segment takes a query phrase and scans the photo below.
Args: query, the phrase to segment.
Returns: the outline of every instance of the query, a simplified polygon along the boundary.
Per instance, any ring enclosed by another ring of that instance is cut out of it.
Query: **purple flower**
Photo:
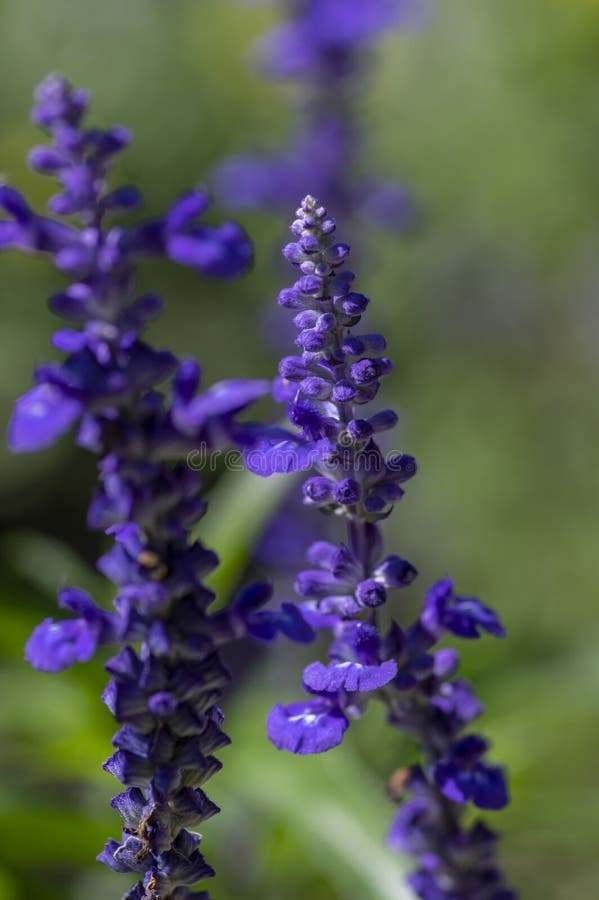
[[[421,625],[438,639],[445,629],[463,638],[477,638],[481,636],[480,631],[484,630],[499,637],[505,636],[505,631],[494,611],[484,606],[477,599],[455,597],[453,590],[453,584],[449,578],[434,585],[427,595],[421,619]]]
[[[97,634],[91,625],[83,619],[78,619],[56,622],[49,618],[35,628],[25,647],[25,658],[34,667],[43,671],[58,672],[77,662],[86,662],[94,655],[98,643]]]
[[[82,413],[83,405],[77,398],[65,396],[57,386],[49,383],[42,383],[29,391],[17,401],[13,415],[9,424],[8,442],[12,452],[31,452],[50,446],[69,429]]]
[[[175,262],[196,269],[201,273],[220,278],[236,277],[246,271],[253,260],[253,250],[251,242],[242,228],[236,222],[227,222],[218,226],[209,226],[198,221],[209,206],[208,195],[200,190],[183,195],[168,211],[162,219],[152,220],[134,228],[123,237],[123,246],[130,252],[166,256]]]
[[[98,645],[114,642],[117,638],[118,630],[118,620],[116,616],[97,607],[89,595],[79,589],[63,589],[59,594],[59,605],[79,614],[80,618],[57,622],[51,619],[47,619],[35,628],[25,647],[25,658],[36,669],[51,672],[58,672],[78,662],[85,662],[92,658]]]
[[[481,759],[488,748],[487,741],[476,735],[471,735],[462,739],[451,748],[447,758],[437,763],[434,768],[434,778],[442,793],[449,799],[457,803],[472,801],[474,805],[482,809],[500,809],[506,806],[509,801],[504,775],[500,768],[486,765]]]
[[[268,737],[278,749],[285,750],[303,755],[325,752],[339,744],[348,725],[348,720],[340,709],[331,701],[324,698],[319,698],[314,700],[301,703],[294,703],[284,707],[280,705],[274,707],[268,715],[267,724]]]
[[[316,441],[297,440],[292,434],[282,439],[278,438],[267,441],[260,441],[254,446],[244,451],[244,459],[247,469],[254,474],[264,477],[268,477],[274,474],[284,474],[307,470],[317,463],[324,461],[329,455],[331,451],[331,445],[326,437]]]

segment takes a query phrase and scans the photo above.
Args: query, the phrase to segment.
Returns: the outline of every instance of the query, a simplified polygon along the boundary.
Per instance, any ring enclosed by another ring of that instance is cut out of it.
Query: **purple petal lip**
[[[393,680],[397,673],[397,665],[394,660],[389,660],[378,665],[366,665],[356,662],[336,662],[326,666],[319,662],[312,663],[304,671],[303,679],[305,687],[310,691],[335,693],[343,689],[350,693],[362,691],[370,691],[379,689]]]
[[[270,712],[267,719],[267,733],[269,738],[278,749],[304,755],[320,753],[331,749],[340,743],[349,723],[342,711],[328,701],[318,699],[302,703],[295,703],[288,706],[277,705]]]
[[[98,639],[97,630],[83,619],[74,619],[57,622],[51,619],[47,619],[35,628],[25,647],[25,658],[35,669],[56,673],[78,662],[86,662],[94,655]]]
[[[68,430],[81,414],[83,408],[81,402],[73,398],[66,397],[59,388],[51,384],[39,384],[17,400],[14,412],[9,424],[8,433],[9,448],[14,452],[31,452],[51,446],[64,433]]]

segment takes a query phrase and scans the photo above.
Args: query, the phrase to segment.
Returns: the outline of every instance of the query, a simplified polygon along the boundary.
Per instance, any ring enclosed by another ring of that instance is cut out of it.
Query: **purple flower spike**
[[[229,379],[198,395],[200,368],[192,359],[179,363],[171,353],[154,349],[142,339],[142,332],[163,307],[156,295],[136,296],[136,261],[141,254],[168,257],[214,277],[231,277],[245,270],[251,262],[251,243],[236,224],[206,225],[198,221],[208,205],[206,195],[195,191],[178,200],[161,218],[139,225],[111,227],[109,216],[138,207],[142,196],[132,186],[110,189],[108,183],[112,158],[130,142],[131,134],[121,127],[100,130],[85,127],[87,96],[53,74],[37,90],[33,119],[48,131],[52,143],[29,154],[32,167],[57,179],[60,191],[48,203],[52,214],[73,216],[73,225],[35,214],[17,191],[0,186],[0,205],[11,219],[0,222],[0,249],[45,252],[72,283],[50,300],[51,311],[69,323],[54,335],[53,346],[67,356],[61,362],[38,366],[35,387],[18,400],[9,427],[9,446],[20,453],[50,446],[80,419],[76,442],[99,457],[99,483],[88,512],[89,527],[106,531],[114,543],[96,567],[118,587],[111,612],[100,610],[86,593],[72,588],[59,592],[59,605],[76,615],[62,622],[46,619],[34,631],[25,648],[26,659],[37,669],[53,672],[90,660],[99,645],[115,643],[119,652],[105,665],[112,676],[102,698],[121,726],[113,740],[115,751],[104,767],[129,788],[113,803],[125,822],[120,840],[109,840],[98,859],[110,868],[138,879],[125,895],[132,900],[188,897],[194,884],[215,874],[198,850],[197,824],[219,811],[199,787],[221,768],[214,753],[229,743],[218,704],[231,676],[219,657],[220,645],[252,630],[268,641],[278,633],[303,641],[314,636],[298,609],[290,604],[270,613],[257,609],[271,594],[263,586],[247,593],[236,608],[209,614],[214,595],[201,580],[218,565],[218,558],[190,534],[206,508],[191,451],[252,442],[262,426],[238,423],[236,416],[271,389],[270,383]]]
[[[349,723],[342,711],[329,700],[318,699],[307,702],[291,704],[285,707],[278,704],[269,714],[267,721],[267,733],[269,738],[278,749],[302,755],[320,753],[331,749],[341,743]]]
[[[295,131],[287,147],[272,150],[264,155],[241,154],[231,157],[217,167],[213,180],[217,196],[231,208],[286,209],[308,188],[326,197],[339,212],[398,230],[409,228],[415,217],[414,203],[405,187],[382,180],[373,180],[364,170],[358,97],[362,85],[367,84],[373,46],[390,30],[407,29],[420,25],[427,16],[428,0],[287,0],[283,5],[288,14],[287,20],[273,28],[257,45],[257,55],[263,69],[275,80],[292,79],[299,84],[298,113]],[[335,249],[328,258],[339,265],[347,253],[346,249]],[[310,249],[305,239],[303,249]]]
[[[358,331],[369,300],[353,290],[354,274],[347,269],[339,273],[337,265],[347,265],[349,246],[335,239],[336,223],[316,199],[308,195],[299,205],[290,229],[296,240],[284,247],[283,254],[298,276],[294,286],[279,293],[279,305],[291,310],[303,355],[284,357],[278,370],[286,386],[293,385],[287,412],[290,423],[297,429],[295,438],[283,437],[282,445],[305,447],[326,439],[329,449],[326,458],[314,458],[302,491],[305,505],[346,522],[346,542],[315,541],[307,552],[308,567],[298,573],[294,582],[300,613],[312,628],[332,631],[328,662],[313,661],[303,671],[303,689],[314,698],[271,710],[267,725],[268,735],[277,748],[299,754],[320,753],[339,744],[349,718],[364,715],[372,699],[384,702],[388,724],[415,740],[423,757],[422,766],[398,769],[389,782],[389,795],[401,806],[388,836],[392,848],[413,856],[419,868],[407,879],[422,900],[515,900],[516,894],[506,887],[497,860],[497,837],[480,822],[467,826],[463,807],[469,803],[481,809],[502,809],[509,800],[503,769],[486,762],[487,741],[464,731],[484,710],[472,688],[458,676],[460,659],[454,648],[437,646],[448,633],[471,640],[486,632],[503,637],[504,629],[495,613],[475,599],[456,597],[451,579],[440,580],[426,594],[419,617],[404,629],[393,620],[381,631],[387,616],[382,609],[395,591],[409,588],[418,570],[401,555],[384,553],[380,524],[404,494],[400,486],[417,474],[414,457],[400,452],[383,455],[376,436],[396,426],[399,417],[391,410],[364,411],[377,395],[380,379],[391,372],[391,361],[379,355],[386,347],[384,336]],[[377,4],[344,3],[339,31],[366,28]],[[323,23],[334,4],[324,1],[313,6]],[[288,464],[278,466],[279,472],[298,468]],[[378,11],[392,9],[383,1]]]

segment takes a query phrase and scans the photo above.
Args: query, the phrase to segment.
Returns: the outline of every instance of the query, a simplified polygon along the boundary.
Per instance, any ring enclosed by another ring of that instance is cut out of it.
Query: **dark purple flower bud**
[[[323,506],[329,504],[333,498],[333,482],[328,478],[321,476],[316,476],[309,479],[304,483],[303,488],[304,503],[316,506]]]
[[[361,606],[372,608],[376,607],[384,603],[387,597],[385,589],[383,585],[373,579],[366,579],[358,584],[356,588],[356,598]]]
[[[414,458],[407,454],[399,453],[388,457],[386,461],[386,468],[389,479],[395,483],[402,483],[410,479],[416,474],[417,466]]]
[[[347,380],[340,380],[333,386],[332,399],[338,403],[344,403],[351,402],[351,400],[355,398],[357,392],[355,387]]]
[[[379,334],[371,334],[373,335],[350,336],[345,339],[342,344],[342,350],[346,355],[357,356],[367,353],[379,353],[385,350],[386,346],[385,338]]]
[[[435,653],[434,671],[436,676],[442,679],[454,677],[459,667],[460,658],[458,652],[451,648],[443,648]]]
[[[113,191],[107,194],[102,198],[101,205],[102,211],[117,210],[132,210],[141,206],[143,201],[140,191],[135,186],[124,186]]]
[[[299,239],[299,244],[302,250],[306,253],[312,254],[317,252],[320,248],[320,243],[317,237],[313,235],[305,234]]]
[[[301,381],[299,385],[301,392],[311,399],[316,400],[324,400],[330,397],[334,386],[328,381],[318,376],[309,376]]]
[[[305,298],[303,298],[301,293],[296,288],[286,288],[281,291],[278,296],[278,302],[280,306],[290,309],[303,309],[305,305]]]
[[[373,573],[374,577],[382,583],[386,588],[400,588],[408,585],[412,583],[418,574],[416,569],[407,561],[396,555],[389,555],[376,567]]]
[[[393,410],[384,410],[370,417],[368,421],[375,433],[381,432],[392,429],[398,423],[398,416]]]
[[[293,320],[294,325],[299,329],[311,328],[315,326],[319,318],[319,314],[315,310],[307,309],[309,310],[304,310],[296,315]]]
[[[373,433],[373,429],[368,421],[363,419],[353,419],[348,424],[346,430],[352,441],[364,441],[371,437]]]
[[[347,244],[339,243],[331,246],[327,249],[325,256],[328,263],[332,266],[336,266],[341,264],[346,259],[350,252],[350,246]]]
[[[388,499],[381,494],[381,493],[370,491],[363,501],[363,507],[366,512],[371,515],[377,515],[386,511],[389,505]]]
[[[348,580],[338,576],[332,572],[317,570],[305,570],[297,574],[294,586],[298,594],[303,597],[321,598],[336,594],[352,593],[353,589],[353,584]]]
[[[34,169],[44,174],[53,174],[65,164],[65,158],[63,154],[55,148],[47,146],[40,146],[32,149],[28,155],[28,163]]]
[[[301,293],[316,297],[321,295],[323,288],[323,279],[315,275],[308,275],[301,278],[296,284],[297,288]]]
[[[335,303],[335,307],[341,312],[347,316],[351,317],[360,316],[365,310],[370,302],[368,298],[364,295],[353,292],[341,296]]]
[[[389,360],[382,358],[371,359],[367,358],[353,364],[350,368],[351,379],[358,385],[368,384],[387,374],[391,371],[392,366]]]
[[[148,709],[151,714],[159,718],[167,718],[175,713],[178,703],[176,697],[171,693],[167,691],[160,691],[151,695],[148,699]]]
[[[352,478],[348,478],[336,483],[334,487],[334,497],[337,502],[346,505],[354,505],[359,501],[362,493],[362,489],[359,482]]]
[[[304,252],[299,243],[288,243],[282,250],[282,255],[290,262],[298,266],[304,259]]]
[[[36,89],[34,95],[37,104],[32,113],[32,118],[35,123],[43,127],[51,127],[64,121],[72,125],[77,125],[89,102],[89,95],[85,91],[78,89],[72,89],[66,80],[58,74],[50,74]]]
[[[197,391],[199,386],[201,375],[201,370],[196,361],[192,359],[188,359],[181,362],[176,372],[173,384],[173,393],[179,403],[190,403]]]
[[[301,357],[295,357],[289,356],[280,361],[279,372],[282,377],[290,381],[299,381],[312,376],[309,368],[304,362]]]
[[[337,322],[335,318],[332,314],[328,313],[324,313],[319,316],[316,323],[316,327],[317,331],[322,332],[330,332],[334,330],[337,326]]]
[[[306,351],[312,353],[318,353],[326,348],[330,341],[328,334],[311,329],[306,329],[299,334],[295,341],[297,345]]]

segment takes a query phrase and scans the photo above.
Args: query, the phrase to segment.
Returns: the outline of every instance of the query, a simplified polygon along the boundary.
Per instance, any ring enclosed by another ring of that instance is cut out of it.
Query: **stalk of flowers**
[[[249,439],[256,426],[238,423],[234,417],[270,388],[267,382],[230,380],[197,394],[201,373],[195,360],[178,361],[169,351],[158,351],[141,340],[140,333],[163,306],[158,296],[135,296],[135,262],[140,255],[163,256],[220,278],[241,274],[251,261],[251,244],[242,229],[233,222],[211,227],[196,221],[208,204],[204,193],[192,192],[179,199],[162,218],[127,227],[106,224],[109,215],[137,206],[141,197],[134,188],[107,189],[110,159],[130,140],[124,128],[99,130],[83,125],[88,96],[53,74],[37,88],[33,120],[49,132],[52,142],[31,152],[32,167],[58,178],[62,191],[48,203],[55,215],[73,217],[67,222],[34,213],[16,190],[0,187],[0,204],[12,218],[0,222],[0,247],[46,253],[72,283],[49,301],[51,310],[73,325],[54,334],[53,345],[68,355],[63,361],[38,367],[35,387],[18,400],[9,427],[9,444],[14,451],[33,451],[48,446],[78,422],[76,442],[99,457],[99,485],[89,509],[88,527],[107,531],[115,543],[98,561],[98,569],[118,587],[112,612],[99,608],[84,591],[68,587],[59,592],[59,605],[76,616],[57,622],[49,618],[35,629],[26,647],[26,658],[36,668],[52,672],[91,658],[99,644],[115,644],[120,650],[105,666],[112,677],[102,698],[121,726],[113,740],[115,751],[103,766],[126,787],[112,802],[124,820],[122,839],[109,841],[98,859],[114,870],[136,876],[137,881],[124,895],[125,900],[181,900],[209,895],[192,893],[191,887],[214,873],[199,851],[200,835],[189,829],[219,811],[200,787],[222,766],[213,754],[228,743],[219,702],[230,676],[218,652],[223,643],[248,633],[260,640],[271,640],[281,631],[290,637],[309,641],[314,634],[291,604],[273,612],[259,609],[270,597],[269,585],[253,584],[228,608],[211,616],[208,609],[215,596],[201,581],[219,563],[216,555],[190,536],[192,527],[205,513],[198,475],[184,462],[190,449]],[[164,381],[170,386],[166,395],[156,389]]]
[[[290,228],[296,239],[282,253],[301,274],[292,288],[281,291],[278,304],[293,311],[300,355],[282,359],[276,395],[287,402],[289,420],[301,430],[260,444],[245,454],[249,469],[260,475],[311,468],[317,470],[302,485],[305,504],[344,519],[347,526],[347,543],[315,542],[308,551],[309,568],[299,573],[295,583],[303,615],[311,627],[332,631],[328,663],[312,662],[303,672],[303,687],[312,699],[273,708],[267,720],[268,735],[277,748],[304,755],[326,751],[340,744],[351,718],[362,715],[372,697],[385,703],[388,723],[416,740],[423,762],[398,772],[392,782],[393,796],[401,805],[388,837],[392,846],[415,857],[419,865],[408,881],[421,900],[514,900],[516,894],[506,886],[495,856],[497,836],[478,820],[470,826],[467,805],[496,811],[509,803],[504,771],[486,761],[487,740],[467,730],[483,708],[467,682],[457,677],[459,657],[455,650],[438,645],[448,633],[466,639],[480,638],[482,631],[501,637],[505,632],[495,613],[475,599],[456,596],[450,579],[440,581],[427,592],[419,618],[406,629],[393,620],[385,627],[380,614],[389,592],[410,585],[418,573],[412,564],[396,554],[384,554],[380,525],[403,495],[403,484],[417,472],[413,457],[400,453],[382,454],[375,437],[397,424],[394,411],[365,412],[391,368],[383,336],[355,331],[370,301],[353,289],[354,274],[343,267],[351,248],[335,240],[335,222],[312,196],[305,197]]]
[[[217,194],[231,207],[288,209],[308,180],[320,196],[325,196],[346,219],[357,213],[398,229],[407,227],[414,217],[410,194],[401,185],[362,176],[362,142],[359,105],[368,81],[373,49],[391,29],[413,27],[421,22],[425,13],[425,0],[280,0],[286,21],[274,27],[260,42],[257,49],[262,66],[273,79],[293,81],[298,85],[298,120],[293,137],[286,148],[268,152],[263,156],[243,155],[231,158],[217,168],[214,181]]]

